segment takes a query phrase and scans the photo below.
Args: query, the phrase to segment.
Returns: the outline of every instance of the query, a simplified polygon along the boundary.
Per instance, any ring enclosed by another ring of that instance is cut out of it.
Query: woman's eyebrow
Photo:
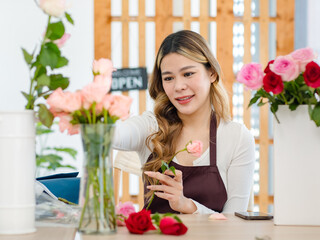
[[[186,66],[180,69],[179,72],[181,72],[191,68],[195,68],[197,66],[189,65],[191,66]],[[161,73],[163,75],[168,75],[173,73],[169,71],[166,71]]]

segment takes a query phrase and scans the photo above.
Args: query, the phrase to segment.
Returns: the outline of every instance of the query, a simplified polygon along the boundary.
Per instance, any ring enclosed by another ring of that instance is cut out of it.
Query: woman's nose
[[[175,91],[179,91],[184,90],[187,88],[187,85],[185,81],[181,77],[177,77],[175,82],[175,86],[173,87],[175,87]]]

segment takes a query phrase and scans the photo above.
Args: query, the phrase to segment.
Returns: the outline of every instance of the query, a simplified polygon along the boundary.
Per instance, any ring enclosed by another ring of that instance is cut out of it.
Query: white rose
[[[52,16],[56,17],[60,17],[65,11],[67,7],[67,5],[66,0],[40,0],[39,3],[40,8],[46,13]]]

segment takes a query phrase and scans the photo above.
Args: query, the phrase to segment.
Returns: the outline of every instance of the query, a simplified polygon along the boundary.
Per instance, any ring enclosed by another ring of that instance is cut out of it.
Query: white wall
[[[35,1],[15,0],[6,1],[0,0],[0,31],[1,31],[0,44],[0,111],[7,110],[23,110],[26,103],[26,101],[19,91],[27,91],[30,82],[28,68],[24,61],[21,49],[22,47],[31,52],[35,46],[40,40],[45,28],[47,20],[47,16],[36,5]],[[64,75],[70,77],[70,83],[68,90],[72,91],[81,88],[92,80],[91,67],[94,55],[93,1],[83,0],[73,0],[72,5],[68,11],[74,19],[75,25],[65,24],[66,32],[70,33],[71,37],[62,49],[62,53],[69,61],[69,65],[59,73],[63,72]],[[79,150],[78,161],[73,164],[81,167],[82,154],[80,136],[70,136],[58,133],[48,139],[48,145],[75,147]]]

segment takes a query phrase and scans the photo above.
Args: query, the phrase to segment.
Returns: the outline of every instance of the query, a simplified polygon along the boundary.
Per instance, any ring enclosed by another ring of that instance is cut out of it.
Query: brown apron
[[[216,163],[216,138],[217,126],[216,117],[214,113],[211,118],[210,127],[210,166],[182,166],[172,161],[170,165],[181,171],[182,171],[183,181],[183,192],[185,197],[190,198],[211,209],[220,213],[223,209],[224,205],[227,200],[227,193],[225,187],[218,170]],[[157,212],[160,213],[165,213],[169,212],[174,213],[179,213],[170,208],[168,201],[155,196],[149,209],[153,213]],[[149,191],[146,187],[146,182],[144,188],[144,193]],[[147,161],[149,161],[153,158],[151,153]],[[145,198],[145,203],[144,208],[146,208],[148,204]]]

